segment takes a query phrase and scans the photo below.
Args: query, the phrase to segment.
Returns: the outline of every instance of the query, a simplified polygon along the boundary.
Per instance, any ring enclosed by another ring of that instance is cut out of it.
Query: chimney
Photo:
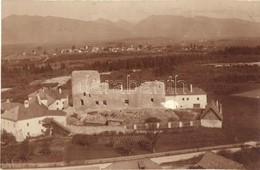
[[[29,107],[29,102],[30,101],[26,100],[24,102],[24,107],[27,108]]]
[[[62,93],[62,89],[60,87],[59,89],[59,93],[61,94]]]
[[[222,113],[222,104],[220,102],[219,107],[219,111],[221,115]]]
[[[190,85],[190,90],[191,94],[193,92],[193,88],[191,83]]]
[[[37,100],[39,104],[40,105],[41,105],[41,101],[39,93],[37,93]]]
[[[219,107],[219,103],[220,102],[216,101],[216,106]]]

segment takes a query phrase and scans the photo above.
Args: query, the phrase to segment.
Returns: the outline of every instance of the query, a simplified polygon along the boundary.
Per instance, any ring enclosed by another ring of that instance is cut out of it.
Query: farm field
[[[235,96],[247,97],[252,98],[260,98],[260,88],[258,89],[253,90],[240,93],[232,95]]]
[[[259,108],[260,100],[256,99],[252,99],[229,96],[218,96],[219,101],[223,104],[224,112],[224,116],[223,129],[193,128],[195,129],[188,128],[178,129],[162,134],[157,144],[156,149],[157,152],[161,152],[165,151],[207,146],[235,143],[243,142],[251,140],[260,140],[260,127],[259,123],[260,119],[260,112]],[[79,151],[74,153],[85,152],[82,158],[87,159],[93,159],[91,152],[95,150],[90,149],[92,145],[83,149],[83,147],[72,145],[74,149]],[[109,147],[104,147],[101,145],[97,145],[93,145],[97,150],[102,150],[105,152],[110,149],[112,158],[112,155],[117,156],[116,152]],[[137,147],[134,154],[149,153],[141,148]]]
[[[223,105],[224,120],[222,129],[208,128],[204,128],[200,127],[196,128],[184,128],[176,129],[161,134],[156,145],[156,152],[162,152],[174,150],[186,149],[200,147],[229,144],[256,140],[260,140],[260,127],[259,123],[260,119],[259,108],[260,99],[255,99],[243,97],[229,96],[216,96],[217,98]],[[73,143],[69,139],[67,143],[62,142],[63,139],[55,139],[55,142],[50,141],[50,147],[56,147],[55,143],[61,143],[60,149],[62,152],[48,156],[42,157],[32,154],[30,162],[38,162],[61,161],[66,160],[64,161],[104,158],[124,156],[123,153],[113,147],[113,145],[108,145],[93,143],[84,146]],[[145,149],[138,144],[136,144],[131,155],[138,155],[152,152]]]
[[[48,79],[42,80],[37,80],[30,83],[30,85],[41,84],[50,84],[55,83],[59,84],[56,86],[61,86],[67,83],[71,78],[71,76],[59,76],[61,77],[56,77]]]

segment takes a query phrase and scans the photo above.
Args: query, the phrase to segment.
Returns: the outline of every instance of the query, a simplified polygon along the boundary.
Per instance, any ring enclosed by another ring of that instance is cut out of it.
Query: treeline
[[[260,46],[255,46],[257,47],[225,47],[225,49],[223,50],[221,50],[217,52],[214,53],[218,54],[231,55],[260,55]]]
[[[196,54],[198,55],[175,55],[159,57],[153,57],[133,58],[123,59],[113,60],[97,61],[91,64],[87,65],[87,69],[92,69],[102,71],[100,72],[109,71],[125,70],[134,69],[142,69],[153,68],[158,69],[159,72],[167,72],[170,70],[174,70],[175,65],[176,66],[180,66],[197,64],[220,63],[230,63],[247,62],[251,62],[258,61],[260,57],[256,56],[242,56],[236,57],[232,56],[228,56],[204,55]]]
[[[179,54],[177,55],[171,54],[167,55],[149,56],[140,57],[136,58],[137,57],[127,58],[116,59],[110,60],[112,59],[97,60],[94,62],[88,62],[83,60],[83,66],[75,68],[69,68],[69,64],[65,66],[64,60],[59,61],[60,65],[61,65],[60,69],[92,69],[97,70],[102,72],[107,71],[129,70],[130,69],[140,69],[155,68],[167,71],[172,70],[174,66],[191,65],[195,63],[199,64],[220,63],[227,63],[250,62],[254,62],[259,61],[259,56],[243,56],[221,55],[214,55],[192,54]],[[8,66],[2,65],[2,73],[11,72],[18,72],[21,70],[26,70],[32,73],[45,73],[52,72],[52,68],[49,63],[44,66],[40,68],[35,65],[31,64],[29,65],[25,64],[21,67],[9,69],[8,70]],[[75,62],[74,58],[70,58]],[[82,63],[80,60],[79,63]],[[54,62],[57,63],[59,62]]]
[[[145,70],[146,69],[150,69],[155,70],[156,75],[168,75],[172,72],[175,72],[177,67],[181,67],[185,66],[194,67],[194,65],[199,65],[213,63],[231,63],[254,62],[259,61],[259,56],[255,55],[213,55],[191,54],[180,54],[176,55],[172,54],[171,55],[161,56],[151,56],[127,58],[115,59],[111,60],[107,59],[88,62],[88,60],[84,61],[78,61],[83,64],[78,67],[69,68],[69,65],[65,65],[64,60],[60,61],[61,68],[53,71],[49,63],[44,67],[38,68],[34,65],[30,64],[21,67],[9,69],[6,65],[2,64],[2,84],[5,87],[11,87],[16,86],[22,83],[25,85],[29,83],[34,80],[62,75],[66,75],[70,74],[74,70],[96,70],[100,72],[119,71],[137,69]]]

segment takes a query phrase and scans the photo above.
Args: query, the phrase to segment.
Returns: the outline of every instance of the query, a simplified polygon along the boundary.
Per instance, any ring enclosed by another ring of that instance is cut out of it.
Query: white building
[[[24,103],[25,104],[15,103],[10,103],[8,102],[2,103],[2,107],[7,108],[9,109],[2,110],[5,112],[1,115],[1,131],[5,130],[9,133],[12,133],[15,137],[18,142],[22,141],[28,137],[33,137],[41,135],[45,133],[46,129],[42,124],[42,120],[46,118],[52,118],[56,121],[63,125],[66,125],[66,116],[65,112],[58,110],[48,110],[48,108],[42,104],[40,104],[37,102],[33,101],[29,102],[27,99]]]
[[[69,102],[68,95],[67,91],[63,90],[60,88],[59,90],[51,89],[44,87],[28,95],[28,97],[29,101],[38,99],[36,100],[41,104],[45,105],[50,110],[62,110],[68,107],[69,106]]]
[[[205,109],[205,108],[207,104],[207,95],[202,89],[198,88],[193,88],[191,84],[190,87],[191,88],[176,88],[176,92],[174,92],[175,88],[168,88],[166,91],[165,103],[174,103],[174,106],[172,106],[172,109]]]

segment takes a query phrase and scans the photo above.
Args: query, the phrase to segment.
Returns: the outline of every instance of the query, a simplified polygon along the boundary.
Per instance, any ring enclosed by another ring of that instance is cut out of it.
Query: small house
[[[206,152],[202,159],[197,163],[198,168],[201,169],[245,169],[243,165],[244,164],[241,164],[232,160],[219,155],[212,152]]]
[[[50,89],[46,87],[44,87],[28,95],[28,97],[29,101],[34,100],[36,100],[41,104],[45,105],[50,110],[62,110],[68,107],[69,105],[68,92],[60,88],[56,90],[57,89]]]
[[[200,117],[201,122],[201,126],[208,127],[217,128],[221,128],[222,126],[223,117],[222,110],[222,105],[217,102],[212,101],[212,102],[209,103],[203,111]]]
[[[18,142],[22,141],[28,137],[34,137],[42,135],[44,135],[46,130],[42,123],[42,120],[46,118],[52,118],[56,121],[63,125],[66,125],[66,113],[62,111],[58,110],[49,110],[46,106],[35,101],[30,101],[26,100],[25,99],[24,104],[18,103],[14,103],[10,104],[10,108],[6,109],[4,113],[1,116],[1,131],[5,130],[6,131],[13,134]]]

